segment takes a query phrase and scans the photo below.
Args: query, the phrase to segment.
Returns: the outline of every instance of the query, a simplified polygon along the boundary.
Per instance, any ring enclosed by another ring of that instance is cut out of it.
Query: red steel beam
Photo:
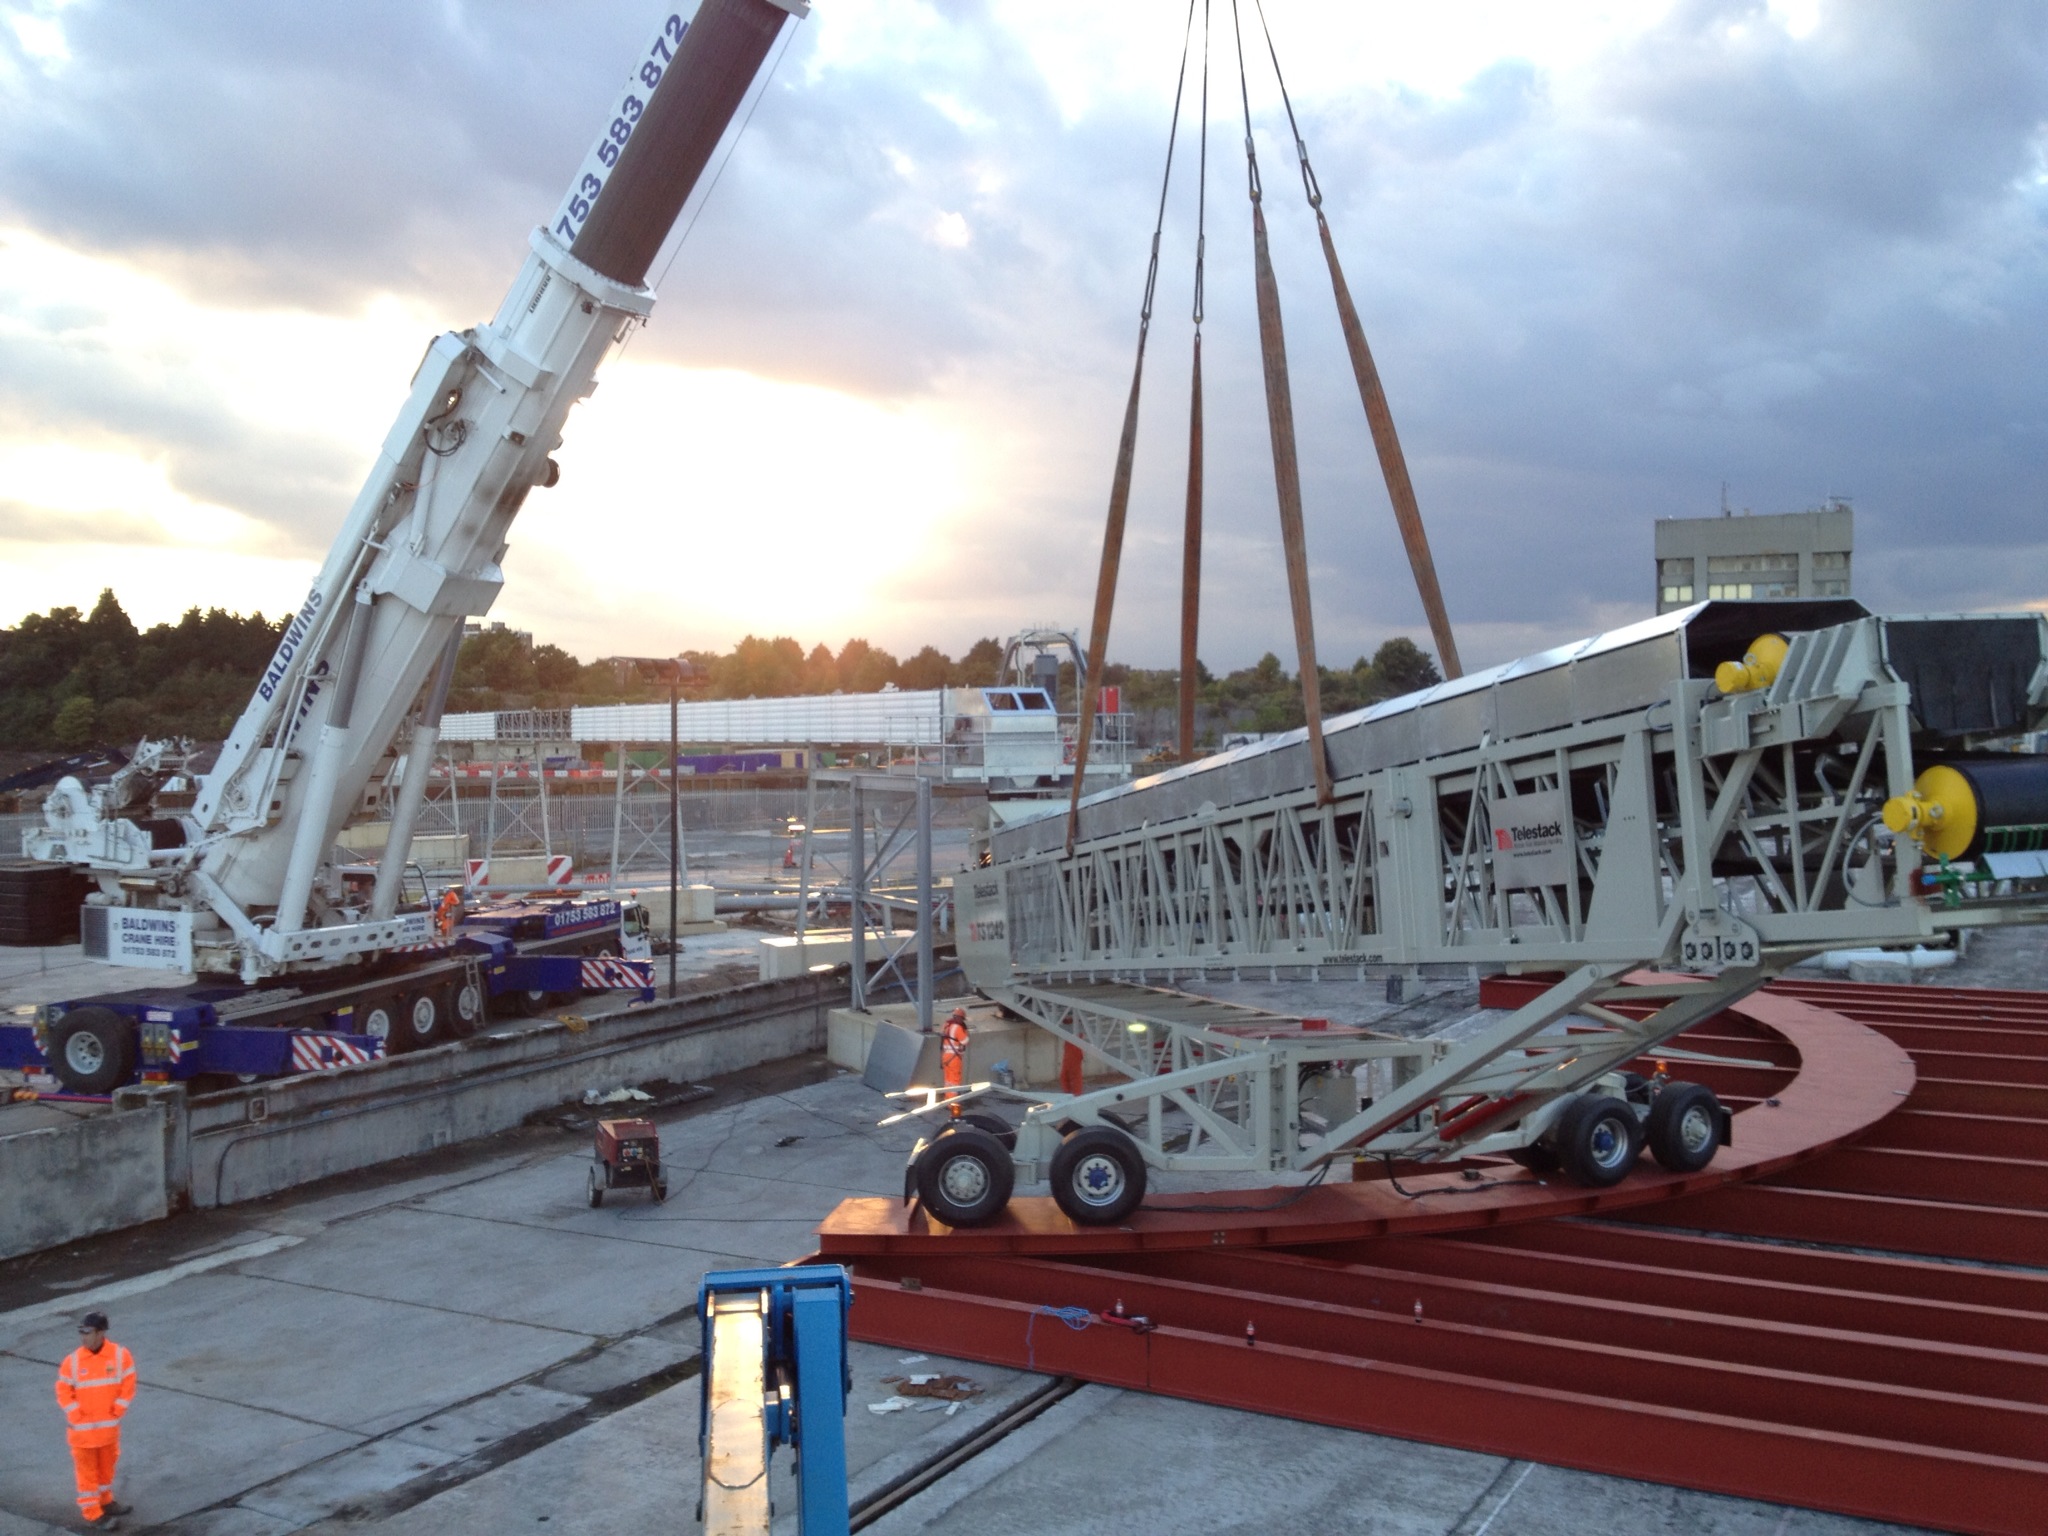
[[[953,1260],[918,1268],[925,1288],[1044,1308],[1085,1307],[1092,1315],[1107,1312],[1118,1300],[1164,1327],[1234,1340],[1240,1372],[1257,1371],[1261,1360],[1244,1347],[1247,1326],[1255,1327],[1258,1350],[1273,1346],[1491,1379],[1526,1387],[1557,1388],[1630,1402],[1827,1432],[1905,1439],[1920,1445],[2039,1460],[2048,1448],[2048,1406],[2043,1406],[2040,1357],[2010,1356],[1993,1385],[1966,1392],[1841,1375],[1814,1368],[1781,1339],[1785,1363],[1765,1365],[1714,1356],[1711,1348],[1733,1346],[1738,1329],[1723,1327],[1698,1334],[1699,1320],[1688,1317],[1662,1348],[1522,1331],[1506,1316],[1496,1325],[1396,1312],[1099,1269],[1069,1262],[998,1257]],[[1881,1351],[1813,1340],[1815,1353],[1869,1362]],[[1896,1367],[1902,1373],[1935,1369],[1923,1358]],[[2029,1394],[2025,1399],[1994,1395],[2009,1385]],[[875,1278],[893,1278],[887,1265]]]
[[[1709,1273],[1687,1266],[1697,1241],[1663,1232],[1631,1232],[1633,1260],[1600,1257],[1485,1241],[1472,1236],[1444,1239],[1407,1239],[1330,1251],[1330,1257],[1351,1257],[1484,1284],[1535,1286],[1554,1292],[1628,1303],[1650,1296],[1674,1308],[1808,1327],[1833,1328],[1880,1337],[1923,1340],[2048,1357],[2048,1294],[2038,1310],[1971,1304],[1739,1273]],[[1854,1276],[1857,1284],[1882,1284],[1885,1275]]]
[[[1863,1016],[1856,1021],[1881,1032],[1917,1057],[1923,1053],[1940,1053],[1966,1057],[2048,1057],[2048,1031],[2008,1028],[1990,1028],[1975,1024],[1935,1024],[1919,1019],[1909,1022],[1897,1022]]]
[[[1908,1107],[1880,1122],[1858,1145],[1862,1146],[1966,1154],[1988,1157],[2012,1157],[2048,1163],[2048,1121],[2007,1116],[1978,1115],[1918,1109],[1909,1098]]]
[[[1615,1219],[1669,1225],[1692,1230],[1741,1234],[2014,1265],[2039,1267],[2048,1251],[2048,1212],[1967,1206],[1887,1196],[1755,1184],[1730,1186],[1669,1205],[1647,1206],[1613,1213]]]
[[[1932,1077],[1923,1075],[1918,1080],[1907,1107],[1963,1113],[2001,1116],[2048,1121],[2048,1088],[1965,1078]]]
[[[1360,1244],[1362,1263],[1314,1259],[1288,1254],[1234,1252],[1150,1257],[1103,1266],[1067,1261],[1065,1271],[1092,1270],[1114,1289],[1121,1275],[1165,1278],[1194,1286],[1543,1336],[1549,1339],[1667,1354],[1775,1371],[1794,1361],[1801,1373],[2041,1405],[2048,1404],[2048,1355],[2017,1350],[2010,1344],[1965,1344],[1860,1330],[1845,1319],[1797,1323],[1715,1309],[1683,1306],[1653,1282],[1617,1299],[1544,1285],[1539,1265],[1525,1263],[1522,1275],[1476,1280],[1438,1272],[1405,1242]],[[989,1285],[985,1261],[965,1261],[923,1274],[945,1288],[981,1292]],[[1153,1319],[1183,1321],[1175,1312],[1161,1311]],[[1443,1240],[1436,1248],[1458,1248],[1456,1240]]]
[[[2048,1162],[2001,1157],[1857,1145],[1841,1148],[1807,1166],[1781,1174],[1772,1182],[1780,1187],[1839,1191],[2048,1213]],[[2037,1256],[2048,1261],[2048,1248]]]
[[[2024,1271],[1988,1269],[1914,1259],[1761,1243],[1612,1221],[1570,1221],[1500,1229],[1459,1239],[1474,1246],[1539,1252],[1852,1293],[1924,1300],[2000,1313],[2048,1315],[2048,1270]]]
[[[1238,1337],[1164,1326],[1144,1335],[1105,1326],[1072,1331],[1034,1305],[859,1278],[850,1320],[856,1338],[895,1346],[936,1347],[970,1358],[1467,1449],[1884,1520],[1929,1524],[1987,1536],[2038,1536],[2040,1510],[2048,1499],[2048,1463],[2029,1457],[1913,1444],[1893,1438],[1762,1422],[1695,1404],[1677,1406],[1600,1393],[1531,1385],[1479,1374],[1261,1341],[1253,1351]],[[1455,1333],[1427,1322],[1389,1325],[1383,1332]],[[1638,1379],[1668,1369],[1648,1365]]]

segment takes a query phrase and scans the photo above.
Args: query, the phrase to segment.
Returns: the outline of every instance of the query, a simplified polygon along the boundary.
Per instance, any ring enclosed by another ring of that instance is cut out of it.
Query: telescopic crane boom
[[[334,545],[189,811],[172,822],[139,823],[72,779],[49,798],[44,825],[24,838],[30,857],[88,865],[102,881],[84,924],[88,950],[117,961],[147,948],[158,965],[172,947],[188,969],[238,972],[247,981],[293,969],[327,968],[428,938],[428,915],[397,912],[398,884],[465,618],[487,612],[498,595],[511,525],[530,488],[556,483],[555,451],[569,408],[592,391],[600,361],[654,305],[646,273],[787,20],[808,13],[807,0],[704,0],[667,16],[634,68],[609,120],[548,225],[533,231],[527,260],[490,323],[435,338]],[[428,690],[395,799],[395,826],[368,906],[351,905],[331,857],[334,840],[386,768],[423,688]]]

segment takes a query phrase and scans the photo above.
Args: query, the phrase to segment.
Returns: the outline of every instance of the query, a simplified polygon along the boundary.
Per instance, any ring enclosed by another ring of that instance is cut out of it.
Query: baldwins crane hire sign
[[[1488,803],[1492,828],[1494,881],[1500,889],[1523,889],[1567,883],[1571,877],[1571,858],[1566,835],[1569,807],[1563,790],[1549,790],[1494,800]]]

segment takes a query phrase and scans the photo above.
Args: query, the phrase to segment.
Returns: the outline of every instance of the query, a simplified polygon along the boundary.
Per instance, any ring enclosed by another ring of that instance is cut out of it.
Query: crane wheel
[[[393,1034],[401,1051],[412,1051],[426,1049],[443,1043],[451,1037],[450,1020],[452,1011],[448,992],[438,987],[430,987],[406,995],[394,1010]]]
[[[84,1007],[67,1011],[49,1030],[49,1060],[52,1071],[68,1092],[83,1094],[107,1094],[133,1077],[137,1060],[136,1034],[132,1022],[106,1007]]]

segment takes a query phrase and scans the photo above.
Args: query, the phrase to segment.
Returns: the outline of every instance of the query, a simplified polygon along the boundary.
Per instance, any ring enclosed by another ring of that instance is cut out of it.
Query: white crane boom
[[[702,0],[694,15],[669,14],[634,67],[612,115],[549,226],[534,230],[526,263],[490,323],[436,337],[328,556],[198,794],[178,824],[140,825],[72,780],[58,787],[24,849],[31,857],[86,865],[101,875],[101,907],[146,908],[150,947],[174,944],[188,969],[238,972],[246,981],[296,968],[324,968],[427,939],[428,916],[394,910],[411,827],[465,618],[487,612],[498,595],[510,527],[530,488],[555,483],[553,459],[569,409],[593,390],[598,364],[654,304],[646,272],[788,17],[807,13],[807,0]],[[369,906],[351,906],[331,859],[335,836],[360,809],[431,677],[394,828]],[[137,924],[87,923],[107,959],[125,959],[118,933]]]

